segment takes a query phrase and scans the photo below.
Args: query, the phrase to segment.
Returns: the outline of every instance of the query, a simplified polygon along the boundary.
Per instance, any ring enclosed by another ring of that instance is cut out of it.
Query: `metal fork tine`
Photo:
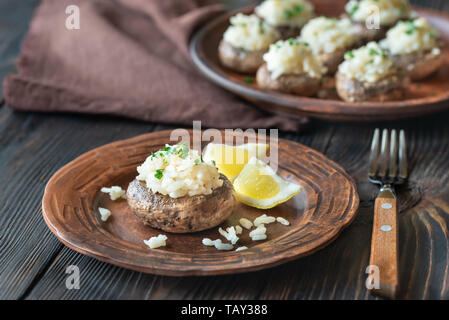
[[[395,179],[397,175],[397,166],[398,152],[398,148],[397,133],[395,129],[394,128],[391,132],[390,141],[390,158],[389,169],[389,173],[388,175],[391,180]]]
[[[400,131],[399,140],[399,177],[405,179],[406,179],[408,175],[407,161],[406,142],[404,129]]]
[[[376,175],[378,158],[379,156],[379,142],[380,130],[376,127],[373,137],[371,147],[371,151],[369,161],[369,176],[373,177]]]
[[[381,151],[380,160],[380,165],[379,172],[378,174],[380,178],[386,177],[387,173],[389,158],[389,152],[388,143],[389,145],[388,136],[388,130],[384,128],[382,135]]]

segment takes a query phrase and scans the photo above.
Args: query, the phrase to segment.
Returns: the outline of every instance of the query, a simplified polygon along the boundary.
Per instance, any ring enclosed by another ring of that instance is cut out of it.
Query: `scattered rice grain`
[[[202,244],[206,246],[213,246],[215,245],[215,241],[212,240],[208,238],[203,238],[202,240]]]
[[[265,234],[260,234],[256,235],[254,235],[254,236],[250,238],[254,241],[264,240],[267,239],[267,235]]]
[[[228,232],[224,230],[220,227],[218,230],[221,236],[222,235],[225,239],[230,240],[228,239],[229,237],[229,236]]]
[[[124,190],[119,186],[113,186],[111,187],[105,187],[101,188],[101,192],[110,194],[109,195],[111,200],[116,200],[120,198],[126,199],[126,191]]]
[[[284,218],[282,217],[278,217],[276,218],[277,222],[278,222],[282,224],[287,226],[290,225],[290,222]]]
[[[166,246],[166,244],[167,236],[160,234],[156,237],[152,237],[148,240],[144,240],[144,243],[152,249],[164,246]]]
[[[101,220],[104,221],[104,222],[108,220],[108,219],[111,215],[111,211],[105,208],[99,207],[99,212],[101,216]]]
[[[260,216],[254,220],[253,224],[257,227],[258,226],[261,224],[268,224],[276,221],[276,218],[271,216],[267,216],[266,214],[262,214],[264,215]]]
[[[241,226],[239,225],[237,225],[235,226],[236,234],[242,234],[243,230]]]
[[[248,236],[253,237],[257,235],[262,235],[266,233],[266,229],[264,225],[259,225],[259,226],[248,234],[250,235]]]
[[[233,249],[233,245],[232,244],[224,243],[219,239],[215,240],[215,248],[219,250],[231,250]]]
[[[253,224],[251,221],[245,218],[241,218],[239,221],[239,222],[244,228],[248,229],[248,230],[252,228]]]
[[[234,244],[239,240],[239,237],[237,236],[235,228],[232,226],[233,227],[229,227],[226,229],[228,236],[227,240]]]

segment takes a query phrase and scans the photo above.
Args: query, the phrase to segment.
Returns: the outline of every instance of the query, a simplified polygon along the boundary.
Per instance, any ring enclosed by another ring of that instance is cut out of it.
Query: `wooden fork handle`
[[[370,260],[370,267],[378,271],[378,276],[375,271],[371,273],[374,277],[370,287],[372,293],[391,298],[395,298],[398,290],[398,231],[397,214],[396,199],[392,190],[382,190],[375,201],[373,229],[372,236]]]

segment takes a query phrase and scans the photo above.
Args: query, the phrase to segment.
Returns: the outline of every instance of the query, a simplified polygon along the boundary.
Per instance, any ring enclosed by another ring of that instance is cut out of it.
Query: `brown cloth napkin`
[[[147,121],[171,124],[192,125],[192,120],[201,120],[204,127],[230,128],[277,128],[290,131],[298,130],[308,119],[293,120],[280,116],[267,114],[246,104],[242,100],[207,81],[194,67],[188,53],[189,38],[198,26],[224,11],[224,6],[210,0],[44,0],[35,13],[18,62],[18,74],[7,76],[4,81],[4,98],[10,107],[20,110],[54,112],[71,112],[118,115]],[[71,4],[80,8],[80,29],[70,30],[66,28],[66,8]]]

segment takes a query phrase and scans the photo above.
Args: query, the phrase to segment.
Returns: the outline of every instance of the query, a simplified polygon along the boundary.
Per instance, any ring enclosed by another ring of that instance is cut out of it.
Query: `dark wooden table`
[[[156,130],[175,128],[111,117],[99,117],[68,114],[45,114],[12,112],[7,106],[0,107],[0,242],[0,298],[5,299],[374,299],[365,289],[366,269],[369,258],[374,199],[378,188],[369,184],[366,177],[369,143],[374,127],[405,128],[408,137],[411,171],[410,184],[400,191],[400,263],[401,299],[449,299],[449,112],[407,121],[382,123],[336,123],[313,121],[308,129],[301,133],[281,133],[281,137],[298,141],[320,151],[343,166],[357,180],[361,201],[359,213],[354,223],[332,244],[311,256],[268,270],[246,274],[211,277],[192,277],[180,278],[149,275],[130,271],[104,263],[80,254],[62,245],[45,225],[41,215],[41,200],[46,183],[53,173],[62,166],[86,151],[109,142]],[[14,68],[14,61],[33,9],[38,0],[1,0],[0,5],[0,79]],[[68,265],[77,265],[81,271],[80,290],[68,290],[65,285],[66,269]],[[426,5],[449,11],[449,1],[419,1]],[[227,1],[235,6],[239,1]]]

